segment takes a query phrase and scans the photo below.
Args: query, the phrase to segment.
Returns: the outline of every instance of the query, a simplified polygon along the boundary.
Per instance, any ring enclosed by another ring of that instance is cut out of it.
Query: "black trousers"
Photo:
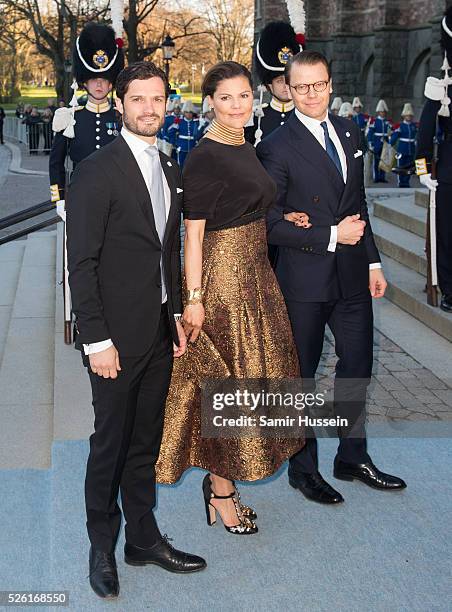
[[[440,182],[438,186],[436,194],[437,234],[437,257],[438,283],[442,293],[448,296],[452,296],[452,184]]]
[[[313,391],[315,387],[314,379],[322,352],[326,324],[331,328],[335,341],[335,349],[337,357],[335,384],[335,413],[348,420],[349,426],[337,430],[340,441],[338,448],[338,456],[344,461],[352,463],[362,463],[368,461],[365,425],[365,414],[366,392],[371,376],[373,360],[373,316],[370,292],[366,291],[351,298],[325,302],[286,302],[300,364],[301,375],[306,382],[304,391]],[[318,469],[318,453],[316,436],[312,428],[307,428],[306,434],[307,438],[305,447],[290,459],[290,468],[292,472],[312,473]]]
[[[159,328],[153,345],[147,353],[140,357],[119,357],[121,368],[117,379],[105,379],[91,372],[88,367],[92,389],[95,418],[94,431],[90,438],[90,451],[86,470],[85,491],[88,536],[93,546],[106,552],[112,552],[115,547],[121,524],[121,511],[118,504],[119,491],[126,523],[125,532],[128,543],[143,547],[150,547],[157,541],[160,535],[153,512],[156,500],[155,489],[155,466],[159,453],[163,427],[164,409],[172,372],[173,350],[166,304],[162,309]]]

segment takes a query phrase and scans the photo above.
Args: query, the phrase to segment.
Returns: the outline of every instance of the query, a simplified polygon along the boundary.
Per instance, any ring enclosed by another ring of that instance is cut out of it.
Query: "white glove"
[[[67,222],[66,221],[65,200],[59,200],[56,204],[56,211],[58,216],[65,222]]]
[[[436,191],[437,185],[438,187],[438,182],[436,179],[432,179],[430,173],[427,174],[419,175],[419,179],[422,185],[423,185],[432,191]]]

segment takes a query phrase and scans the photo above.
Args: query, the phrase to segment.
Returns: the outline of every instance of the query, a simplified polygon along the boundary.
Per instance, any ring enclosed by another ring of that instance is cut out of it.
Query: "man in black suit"
[[[334,464],[334,477],[345,480],[359,479],[370,486],[385,490],[401,489],[406,486],[402,480],[378,470],[367,453],[365,422],[366,391],[372,371],[373,347],[373,319],[371,297],[383,297],[386,285],[369,221],[363,182],[363,159],[358,126],[353,122],[328,113],[329,97],[333,90],[329,65],[323,54],[312,51],[304,51],[294,56],[287,66],[285,74],[296,108],[289,120],[260,143],[257,153],[264,166],[277,183],[277,201],[268,213],[268,242],[279,247],[275,271],[285,298],[297,348],[301,372],[307,387],[312,386],[323,348],[325,325],[329,326],[334,336],[337,357],[335,388],[335,413],[349,422],[347,427],[337,428],[340,441]],[[309,430],[306,446],[289,461],[289,482],[312,500],[323,503],[340,503],[343,497],[325,481],[318,470],[317,443],[313,430]],[[285,219],[283,214],[302,211],[309,215],[311,227],[301,227]]]
[[[128,66],[117,78],[118,107],[123,116],[124,127],[119,137],[78,164],[70,185],[67,202],[67,219],[69,280],[78,334],[76,342],[82,353],[91,381],[95,417],[94,432],[91,436],[85,486],[88,535],[90,539],[90,585],[100,597],[115,597],[120,593],[114,551],[120,527],[121,513],[117,500],[119,490],[126,522],[125,561],[132,565],[156,564],[170,571],[183,573],[201,570],[207,565],[203,559],[174,549],[159,531],[153,513],[155,502],[155,464],[158,457],[162,433],[165,402],[170,382],[173,358],[183,354],[186,347],[185,335],[178,319],[182,311],[179,231],[182,200],[181,175],[176,163],[157,149],[156,136],[164,118],[168,84],[164,73],[150,62],[138,62]]]

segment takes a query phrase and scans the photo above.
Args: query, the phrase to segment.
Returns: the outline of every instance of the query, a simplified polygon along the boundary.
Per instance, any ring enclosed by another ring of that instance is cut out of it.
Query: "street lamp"
[[[167,79],[169,80],[169,65],[174,53],[175,44],[173,40],[169,34],[167,34],[161,45],[162,50],[163,54],[163,58],[165,63],[165,71]]]

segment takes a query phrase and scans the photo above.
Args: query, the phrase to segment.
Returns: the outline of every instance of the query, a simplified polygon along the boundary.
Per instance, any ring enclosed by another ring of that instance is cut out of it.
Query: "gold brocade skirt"
[[[205,322],[197,341],[189,346],[184,356],[175,359],[171,383],[166,405],[162,444],[157,465],[157,483],[175,483],[191,465],[203,468],[217,475],[234,480],[252,481],[271,476],[286,459],[302,448],[304,441],[299,439],[261,437],[201,438],[201,381],[207,378],[291,378],[299,376],[298,361],[285,304],[275,276],[268,261],[265,220],[261,219],[246,225],[205,233],[203,245],[202,287],[204,291]]]

